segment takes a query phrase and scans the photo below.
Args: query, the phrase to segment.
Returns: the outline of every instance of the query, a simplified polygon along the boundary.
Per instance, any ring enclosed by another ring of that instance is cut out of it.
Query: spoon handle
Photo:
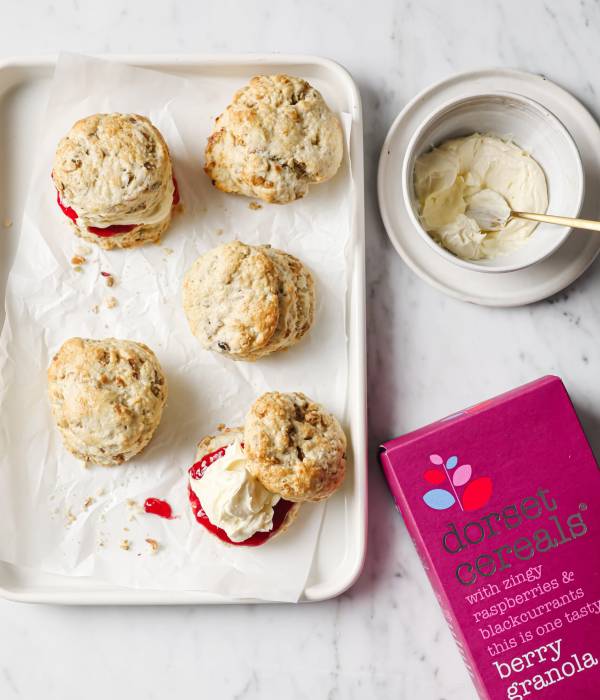
[[[600,221],[588,220],[584,219],[542,214],[512,211],[511,218],[516,218],[566,226],[600,232]]]

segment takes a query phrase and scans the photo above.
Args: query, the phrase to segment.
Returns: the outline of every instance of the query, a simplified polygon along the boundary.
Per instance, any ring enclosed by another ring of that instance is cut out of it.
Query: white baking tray
[[[348,349],[349,353],[348,410],[350,432],[349,451],[349,471],[344,490],[327,504],[313,565],[302,597],[302,601],[318,601],[337,596],[353,584],[361,572],[366,548],[367,506],[366,374],[364,203],[362,121],[360,94],[350,75],[336,63],[319,57],[291,55],[224,55],[110,56],[112,60],[184,76],[191,80],[230,77],[239,78],[240,86],[256,73],[290,73],[304,77],[325,92],[327,100],[335,111],[349,113],[352,118],[350,143],[351,175],[355,184],[352,273],[348,304]],[[40,130],[56,57],[13,58],[0,63],[0,293],[4,299],[7,276],[16,250],[29,178],[36,153],[36,135]],[[56,576],[0,562],[0,596],[14,601],[65,604],[196,604],[250,602],[222,598],[197,591],[172,591],[124,589],[83,577]],[[5,319],[3,303],[0,312],[0,329]],[[10,228],[3,227],[7,218],[13,222]],[[0,538],[2,526],[0,513]]]

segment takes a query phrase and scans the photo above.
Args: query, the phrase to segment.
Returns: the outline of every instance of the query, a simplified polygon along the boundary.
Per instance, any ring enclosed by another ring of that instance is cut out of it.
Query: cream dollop
[[[414,184],[422,225],[432,238],[460,258],[473,260],[488,259],[511,252],[524,244],[537,226],[536,222],[514,219],[497,231],[482,231],[476,220],[466,215],[471,198],[484,190],[492,190],[502,195],[512,210],[544,213],[548,205],[547,183],[543,170],[534,159],[515,144],[494,136],[477,134],[450,140],[419,157],[415,163]]]
[[[203,509],[212,524],[224,530],[233,542],[245,541],[257,532],[269,532],[273,526],[273,508],[281,497],[270,492],[246,469],[247,460],[240,441],[237,440],[226,448],[224,455],[215,461],[205,472],[201,479],[190,478],[190,486],[200,501]]]

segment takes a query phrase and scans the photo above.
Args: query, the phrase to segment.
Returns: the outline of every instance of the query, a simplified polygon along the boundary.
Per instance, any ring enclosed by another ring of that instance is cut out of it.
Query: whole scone
[[[65,446],[77,459],[105,466],[118,465],[130,459],[147,445],[159,424],[167,395],[166,379],[156,356],[146,345],[133,341],[110,338],[99,340],[72,338],[65,342],[52,360],[48,369],[48,388],[51,410]]]
[[[76,122],[69,132],[58,144],[53,166],[52,176],[57,192],[57,202],[78,236],[105,249],[135,247],[148,242],[157,242],[170,223],[172,208],[178,199],[168,147],[158,129],[145,117],[135,114],[94,114]]]
[[[301,393],[289,393],[269,392],[258,398],[251,407],[244,424],[244,445],[249,461],[249,471],[256,476],[267,489],[290,501],[319,501],[327,498],[342,485],[345,473],[346,437],[337,419],[320,405],[312,401]]]
[[[303,79],[284,75],[261,75],[253,77],[249,84],[236,93],[232,102],[216,120],[215,129],[209,138],[205,153],[205,171],[217,188],[223,191],[254,197],[273,203],[288,203],[304,196],[310,184],[323,182],[333,177],[341,164],[343,153],[342,131],[338,120],[328,107],[320,93]]]
[[[201,255],[193,264],[185,275],[183,286],[183,306],[191,330],[206,349],[226,354],[234,358],[261,350],[271,339],[277,328],[279,313],[278,288],[279,283],[275,265],[263,250],[238,241],[234,241],[217,247]]]

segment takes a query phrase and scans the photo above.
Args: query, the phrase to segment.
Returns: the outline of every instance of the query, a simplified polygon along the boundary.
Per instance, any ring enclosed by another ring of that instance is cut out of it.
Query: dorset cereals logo
[[[473,470],[471,464],[462,464],[458,466],[459,460],[456,455],[451,456],[445,462],[439,454],[432,454],[429,458],[431,465],[424,473],[424,480],[433,487],[422,496],[426,505],[435,510],[446,510],[457,504],[462,511],[472,511],[480,509],[488,503],[492,494],[493,487],[491,478],[485,476],[473,478]]]

